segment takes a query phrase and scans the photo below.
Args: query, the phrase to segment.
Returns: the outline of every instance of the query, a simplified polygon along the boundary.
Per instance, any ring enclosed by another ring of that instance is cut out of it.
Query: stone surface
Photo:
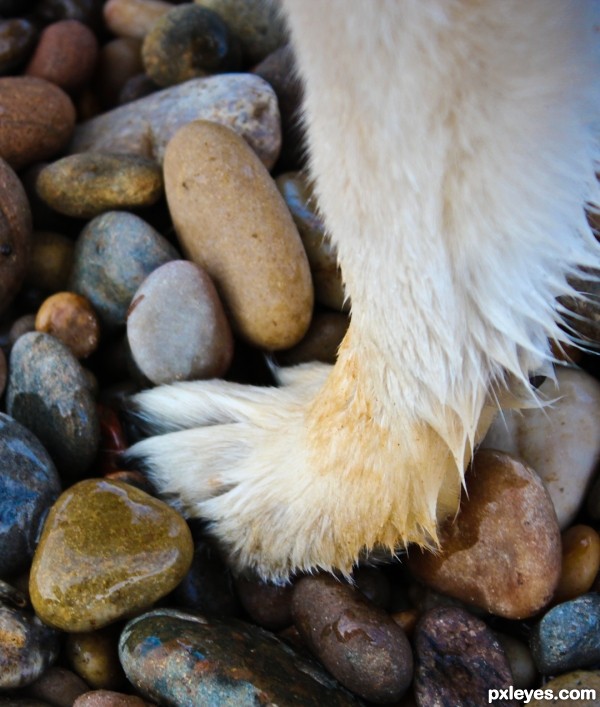
[[[104,110],[117,106],[119,95],[125,84],[129,79],[143,71],[143,65],[141,57],[141,50],[142,42],[138,39],[120,37],[107,42],[102,46],[99,53],[98,64],[94,83],[96,96]],[[119,152],[125,152],[130,151],[123,149]],[[146,157],[148,152],[142,152]]]
[[[158,267],[179,257],[175,248],[146,222],[135,215],[125,212],[107,212],[89,222],[77,239],[73,268],[69,288],[86,297],[105,324],[112,327],[125,324],[128,308],[137,289],[148,275]]]
[[[73,703],[73,707],[148,707],[148,703],[143,700],[138,696],[105,690],[90,691],[81,696]]]
[[[187,261],[177,260],[163,265],[152,272],[144,281],[134,296],[127,317],[127,335],[132,355],[140,371],[154,384],[162,384],[180,380],[221,377],[230,365],[233,353],[233,339],[230,327],[213,283],[204,270]]]
[[[118,657],[118,643],[121,627],[117,624],[90,632],[70,633],[67,637],[64,653],[69,664],[85,681],[89,687],[95,689],[117,690],[127,687],[125,676]]]
[[[80,295],[72,292],[60,292],[52,295],[43,302],[36,315],[35,326],[36,331],[50,334],[66,345],[75,357],[79,359],[88,357],[97,349],[100,338],[100,324],[97,316],[88,300]]]
[[[560,535],[552,503],[544,486],[535,472],[502,452],[484,450],[476,453],[472,467],[465,477],[468,497],[463,499],[457,518],[447,520],[440,529],[440,552],[434,553],[414,549],[409,554],[407,564],[413,574],[436,590],[483,608],[492,613],[509,618],[523,618],[533,615],[551,600],[560,575],[561,559]]]
[[[243,137],[258,155],[269,170],[274,164],[280,151],[281,137],[277,99],[271,88],[262,78],[248,74],[222,74],[217,76],[195,79],[163,90],[105,113],[78,126],[70,146],[70,152],[121,152],[140,155],[162,162],[167,143],[181,127],[192,121],[201,119],[215,122],[229,127]]]
[[[538,473],[546,485],[554,504],[561,529],[571,524],[581,505],[600,456],[600,383],[583,371],[559,366],[556,370],[558,389],[549,378],[538,389],[545,400],[555,401],[552,405],[537,409],[513,411],[507,410],[496,419],[482,443],[481,447],[502,450],[521,459]]]
[[[510,635],[497,633],[496,636],[503,649],[509,664],[513,680],[511,684],[516,688],[521,689],[530,689],[538,683],[539,676],[528,645],[522,641]]]
[[[65,148],[72,136],[75,122],[75,109],[67,94],[54,84],[39,78],[26,76],[0,78],[0,156],[17,170],[39,161],[49,158]]]
[[[159,609],[129,621],[122,633],[119,648],[121,661],[129,680],[143,695],[161,704],[218,705],[222,707],[238,707],[242,705],[296,705],[300,707],[334,707],[360,704],[358,700],[346,692],[317,665],[301,657],[271,634],[259,628],[234,619],[218,619],[167,609]]]
[[[33,23],[26,19],[18,17],[0,21],[0,75],[9,74],[18,69],[29,57],[35,46],[37,38],[37,30]],[[4,15],[0,7],[0,16]]]
[[[600,693],[600,671],[574,671],[560,676],[548,681],[541,690],[543,694],[535,697],[528,703],[529,707],[597,707]],[[571,698],[567,697],[561,699],[558,695],[563,689],[574,695],[576,690],[579,696]],[[589,692],[585,698],[580,695],[583,690],[592,690],[596,692],[592,697]]]
[[[25,279],[27,284],[37,287],[46,292],[53,293],[66,289],[72,268],[74,256],[74,241],[63,234],[50,231],[33,231],[31,256]]]
[[[106,25],[111,32],[117,36],[142,40],[154,25],[161,17],[172,9],[173,5],[169,2],[164,2],[160,0],[108,0],[103,7],[103,14]]]
[[[574,598],[589,591],[600,570],[600,537],[593,527],[579,524],[569,528],[562,534],[562,567],[560,579],[554,595],[554,601],[558,603]]]
[[[291,602],[292,602],[293,585],[280,586],[252,580],[241,577],[236,580],[237,594],[242,605],[253,622],[266,629],[273,631],[278,631],[288,627],[293,623]]]
[[[89,479],[72,486],[60,496],[48,516],[32,565],[29,585],[32,603],[37,613],[46,624],[71,632],[87,631],[104,626],[143,610],[171,591],[188,571],[192,559],[193,545],[189,529],[181,516],[165,504],[130,485],[112,481]]]
[[[89,686],[76,674],[62,667],[54,666],[44,672],[41,677],[27,688],[27,695],[47,702],[55,707],[71,707],[76,699],[81,695],[89,691]]]
[[[62,477],[69,479],[79,478],[87,472],[96,454],[99,438],[99,429],[95,403],[90,393],[88,381],[79,363],[66,346],[50,335],[31,331],[21,336],[13,346],[10,358],[10,374],[6,398],[7,412],[33,432],[49,452]]]
[[[170,211],[182,248],[188,258],[205,268],[214,281],[226,307],[235,330],[249,342],[258,347],[273,350],[288,348],[301,339],[309,325],[312,313],[313,293],[309,266],[295,225],[269,174],[255,154],[237,134],[226,127],[205,121],[196,121],[180,129],[167,147],[164,164],[165,187]]]
[[[404,632],[386,612],[368,603],[361,593],[329,575],[301,577],[295,585],[292,600],[292,611],[295,625],[302,638],[327,669],[347,688],[366,700],[377,702],[392,702],[399,699],[407,690],[412,678],[413,664],[411,648]]]

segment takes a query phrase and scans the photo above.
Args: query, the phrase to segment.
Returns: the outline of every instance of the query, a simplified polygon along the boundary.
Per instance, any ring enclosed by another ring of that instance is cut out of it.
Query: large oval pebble
[[[41,521],[60,493],[61,487],[56,469],[48,453],[34,435],[10,416],[0,413],[0,507],[0,577],[6,577],[26,568],[34,553]]]
[[[429,552],[416,549],[409,553],[407,564],[414,575],[439,591],[507,618],[525,618],[535,613],[551,600],[560,575],[561,565],[561,540],[553,505],[543,484],[532,470],[502,452],[483,450],[476,454],[472,468],[467,474],[466,483],[468,497],[463,499],[457,518],[446,521],[440,530],[440,552]]]
[[[99,440],[99,425],[95,403],[89,390],[89,382],[80,364],[66,346],[49,334],[30,332],[21,336],[12,348],[10,359],[10,373],[7,391],[7,412],[33,432],[47,449],[61,474],[70,479],[81,478],[88,470],[95,457]]]
[[[181,516],[161,501],[130,485],[114,481],[90,479],[72,486],[60,496],[48,516],[31,568],[30,585],[31,600],[36,612],[45,623],[69,632],[89,631],[141,611],[171,591],[188,571],[193,555],[193,544],[189,528]]]
[[[358,705],[359,701],[345,691],[317,665],[300,656],[274,636],[260,628],[234,619],[219,619],[167,609],[159,609],[130,621],[122,632],[119,647],[121,661],[128,678],[144,695],[160,704],[195,705],[217,705],[221,707],[239,707],[243,705],[296,705],[304,707],[341,707],[345,705]]]
[[[312,315],[313,299],[312,282],[307,258],[292,218],[270,175],[252,150],[235,132],[223,126],[204,121],[196,121],[183,127],[169,143],[165,155],[164,168],[165,186],[169,207],[181,245],[188,258],[202,266],[214,280],[228,310],[235,328],[247,340],[258,347],[273,350],[290,347],[299,341],[307,330]]]
[[[360,592],[328,575],[312,577],[302,577],[295,586],[292,601],[292,611],[296,627],[303,639],[328,670],[346,687],[367,700],[378,702],[392,702],[399,699],[406,691],[412,679],[413,663],[410,645],[403,630],[385,611],[367,602]]]
[[[180,380],[219,377],[228,369],[233,353],[233,339],[230,328],[215,288],[210,278],[202,269],[190,262],[178,260],[165,264],[149,275],[135,294],[127,318],[127,335],[132,355],[140,371],[154,384],[162,384]]]
[[[79,236],[76,246],[70,288],[88,299],[104,323],[110,326],[125,325],[128,308],[137,289],[148,275],[159,266],[178,258],[177,250],[163,237],[141,218],[126,212],[107,212],[90,221]]]
[[[281,131],[277,99],[273,90],[262,78],[249,74],[223,74],[204,78],[194,79],[152,94],[105,113],[78,126],[70,146],[71,153],[88,151],[137,154],[162,162],[166,145],[179,128],[192,121],[200,119],[213,121],[228,126],[242,136],[255,151],[269,170],[275,163],[281,147]]]

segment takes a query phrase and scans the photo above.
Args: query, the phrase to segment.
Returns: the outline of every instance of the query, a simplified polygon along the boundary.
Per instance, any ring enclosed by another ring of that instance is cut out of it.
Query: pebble
[[[116,211],[105,213],[95,218],[86,225],[76,243],[74,262],[69,288],[87,298],[104,324],[111,327],[125,324],[129,306],[137,289],[151,272],[160,266],[179,257],[175,248],[146,222],[134,214]]]
[[[31,255],[32,229],[32,219],[27,196],[21,182],[11,167],[0,157],[0,314],[4,312],[15,296],[22,284],[28,268]]]
[[[227,370],[231,362],[233,353],[233,339],[231,330],[213,282],[203,269],[187,261],[177,260],[165,264],[153,271],[144,281],[133,297],[127,316],[127,335],[133,359],[142,373],[154,384],[162,384],[182,380],[221,377]]]
[[[130,621],[122,631],[119,648],[121,662],[129,679],[143,695],[161,704],[194,705],[217,705],[221,707],[237,707],[241,705],[301,705],[305,707],[338,707],[361,704],[358,700],[344,690],[317,665],[300,656],[269,632],[235,619],[217,619],[170,609],[158,609]]]
[[[564,674],[549,681],[540,688],[542,694],[527,703],[529,707],[597,707],[600,693],[600,671],[575,671]],[[578,697],[560,699],[558,695],[563,689]],[[581,690],[595,690],[594,696],[581,697]],[[550,692],[552,697],[545,694],[546,690]],[[576,693],[571,691],[580,691]]]
[[[584,525],[573,525],[562,534],[562,567],[560,579],[554,595],[554,602],[560,603],[586,593],[590,590],[600,570],[600,536],[592,527]]]
[[[193,544],[188,526],[179,514],[161,501],[128,484],[100,479],[87,479],[72,486],[59,497],[49,514],[33,560],[29,585],[32,603],[38,615],[47,624],[69,632],[91,631],[142,611],[170,592],[188,571],[193,556]]]
[[[308,261],[295,225],[271,177],[252,149],[232,129],[206,121],[196,121],[181,128],[166,148],[164,166],[165,187],[169,208],[183,251],[189,259],[203,267],[213,279],[228,311],[234,328],[247,341],[257,347],[272,350],[288,348],[298,342],[306,332],[312,315],[313,291]]]
[[[241,577],[236,579],[237,594],[242,605],[253,622],[270,631],[279,631],[292,625],[293,621],[292,614],[292,603],[293,585],[276,585]]]
[[[117,210],[125,210],[150,206],[156,203],[163,194],[162,172],[160,166],[153,160],[136,155],[118,154],[106,154],[85,152],[65,157],[42,168],[36,178],[35,186],[38,196],[49,206],[56,211],[67,216],[89,219],[108,211]]]
[[[520,640],[510,635],[497,633],[496,636],[505,653],[510,666],[511,673],[513,678],[512,685],[518,689],[530,689],[538,683],[538,673],[529,648],[527,644]]]
[[[36,44],[37,36],[37,30],[33,23],[24,18],[13,18],[0,21],[0,75],[8,74],[19,69],[20,66],[27,61]],[[0,7],[0,15],[3,14]]]
[[[26,283],[47,292],[52,293],[67,289],[69,279],[73,264],[74,254],[74,240],[62,234],[50,231],[33,231],[31,257],[25,278]]]
[[[156,21],[144,39],[142,49],[142,59],[146,73],[159,86],[166,87],[209,74],[238,70],[240,65],[239,44],[219,15],[207,9],[191,3],[186,3],[172,9]]]
[[[97,316],[88,300],[80,295],[72,292],[60,292],[52,295],[43,302],[36,315],[35,326],[36,331],[50,334],[58,339],[69,348],[73,355],[79,359],[87,358],[97,349],[100,338],[100,324]]]
[[[558,605],[549,610],[533,627],[530,639],[530,645],[533,657],[539,672],[545,675],[551,675],[581,668],[586,668],[600,663],[600,594],[590,593]]]
[[[377,702],[392,702],[399,699],[407,690],[412,678],[413,668],[412,652],[406,635],[394,620],[383,610],[367,602],[363,595],[352,587],[329,575],[301,577],[295,585],[292,600],[292,611],[295,625],[306,644],[337,680],[349,690],[367,700]]]
[[[539,391],[544,399],[556,401],[551,405],[539,409],[505,410],[492,425],[480,447],[504,451],[520,459],[538,473],[547,487],[555,507],[560,528],[564,529],[572,523],[582,504],[600,456],[600,383],[585,371],[558,366],[556,372],[558,389],[549,378],[540,386]]]
[[[47,670],[33,683],[26,690],[28,696],[44,700],[55,707],[71,707],[76,699],[81,695],[89,691],[89,686],[77,675],[71,671],[59,666],[52,666]]]
[[[11,349],[19,338],[24,334],[35,331],[35,314],[26,314],[19,317],[13,321],[8,334],[8,348]]]
[[[96,66],[98,55],[98,41],[92,30],[80,21],[71,19],[59,21],[48,26],[41,32],[37,46],[34,53],[25,70],[25,75],[34,76],[49,81],[67,92],[73,92],[80,89],[90,81]]]
[[[100,48],[98,63],[94,85],[96,97],[102,108],[107,109],[117,106],[120,93],[129,79],[143,71],[143,65],[141,57],[142,40],[129,38],[119,38],[109,41]]]
[[[79,363],[66,346],[50,335],[38,332],[30,332],[21,336],[14,345],[10,357],[10,372],[6,400],[7,412],[34,433],[49,452],[62,477],[69,479],[80,478],[89,468],[96,454],[99,438],[99,427],[95,403],[90,393],[88,381]]]
[[[334,364],[337,358],[337,353],[349,326],[349,317],[345,314],[337,312],[315,311],[309,327],[305,335],[298,344],[291,348],[277,353],[277,362],[281,365],[287,366],[316,361],[325,363]]]
[[[22,687],[30,684],[39,678],[48,667],[56,660],[59,650],[59,642],[58,635],[54,630],[43,624],[38,617],[28,612],[13,608],[0,603],[0,690]]]
[[[33,434],[10,416],[0,413],[0,501],[0,577],[6,577],[26,569],[33,556],[41,524],[48,510],[60,494],[61,484],[55,467],[48,453]]]
[[[215,76],[194,79],[163,90],[110,111],[77,126],[69,149],[72,154],[87,151],[137,154],[162,162],[166,145],[179,128],[192,121],[202,119],[228,126],[242,136],[254,150],[269,170],[275,163],[281,147],[281,128],[276,96],[270,86],[260,77],[248,74],[221,74]]]
[[[66,659],[75,672],[83,679],[90,688],[96,689],[117,690],[126,687],[126,679],[118,658],[118,642],[121,626],[115,625],[94,631],[86,632],[70,633],[67,637],[64,651]]]
[[[75,109],[68,95],[57,86],[43,79],[30,76],[12,76],[0,78],[0,156],[16,170],[21,169],[34,163],[51,157],[65,148],[72,136],[75,123]]]
[[[103,11],[104,20],[108,29],[117,36],[142,40],[159,19],[173,8],[172,3],[159,0],[109,0],[104,4]]]
[[[149,704],[136,695],[125,694],[107,690],[90,691],[81,696],[73,703],[73,707],[148,707]]]
[[[561,559],[560,535],[552,503],[542,482],[531,469],[502,452],[484,450],[476,453],[472,467],[466,477],[467,498],[463,499],[458,516],[445,522],[440,529],[440,551],[436,553],[415,549],[409,552],[407,566],[417,578],[439,591],[503,617],[515,619],[532,616],[551,600],[560,575]]]
[[[414,640],[415,652],[415,671],[414,688],[417,704],[429,707],[442,707],[451,706],[478,707],[489,703],[488,690],[504,690],[514,683],[507,659],[497,639],[485,623],[468,612],[458,608],[440,607],[429,611],[423,615],[416,627]],[[516,707],[517,701],[501,699],[493,703],[497,705]]]

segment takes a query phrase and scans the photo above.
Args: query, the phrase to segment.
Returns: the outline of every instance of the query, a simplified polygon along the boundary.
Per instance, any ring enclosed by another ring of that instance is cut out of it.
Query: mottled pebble
[[[521,459],[538,473],[546,485],[554,504],[561,530],[571,524],[581,506],[592,476],[600,457],[600,383],[585,371],[558,366],[556,370],[558,389],[549,378],[540,386],[539,391],[544,399],[554,401],[552,405],[537,409],[505,410],[494,422],[481,446],[501,450]]]
[[[142,373],[154,384],[162,384],[182,380],[221,377],[229,367],[233,353],[233,339],[231,330],[213,282],[203,269],[187,261],[177,260],[163,265],[152,272],[144,281],[133,297],[127,318],[127,336],[134,361]]]
[[[515,688],[522,689],[529,689],[538,683],[538,673],[528,645],[522,641],[509,635],[505,634],[497,633],[496,636],[505,653],[510,666],[511,672],[513,679],[512,684]]]
[[[205,268],[216,284],[236,330],[249,342],[257,347],[272,350],[288,348],[300,340],[308,327],[312,315],[313,295],[311,276],[305,252],[293,220],[270,175],[252,150],[235,132],[221,125],[205,121],[196,121],[181,128],[166,149],[164,165],[165,188],[170,211],[182,248],[187,257]]]
[[[9,380],[6,399],[7,412],[33,432],[49,452],[61,475],[69,479],[80,478],[89,468],[96,454],[99,438],[99,429],[96,408],[89,390],[88,382],[79,363],[67,347],[52,336],[44,333],[30,332],[21,336],[12,348],[10,359]]]
[[[508,661],[497,639],[484,622],[462,609],[441,607],[429,611],[420,619],[415,631],[415,671],[414,688],[417,704],[426,707],[478,707],[489,703],[488,690],[503,690],[509,687],[513,681]],[[516,707],[517,701],[500,699],[493,704]]]
[[[77,675],[71,671],[59,666],[53,666],[44,672],[41,677],[29,686],[26,691],[29,696],[46,701],[55,707],[71,707],[76,699],[81,695],[89,691],[89,686]]]
[[[88,631],[99,628],[143,610],[171,591],[188,571],[193,556],[193,545],[189,529],[182,517],[164,503],[130,485],[112,481],[89,479],[72,486],[60,496],[48,516],[31,568],[30,585],[31,600],[36,612],[48,624],[69,632]]]
[[[60,480],[54,465],[47,451],[31,432],[6,414],[0,413],[0,501],[0,576],[5,577],[25,569],[33,556],[41,523],[46,513],[61,492]]]
[[[125,676],[118,657],[118,643],[121,627],[117,625],[89,632],[70,633],[67,637],[65,648],[65,655],[68,662],[73,669],[86,683],[90,688],[112,690],[123,689],[126,685]]]
[[[235,585],[240,602],[253,622],[266,629],[273,631],[279,631],[289,626],[293,623],[291,604],[293,589],[291,584],[279,586],[245,578],[238,578]]]
[[[25,278],[26,283],[47,292],[54,293],[66,289],[72,268],[74,256],[74,241],[63,234],[50,231],[33,231],[31,257]]]
[[[561,563],[560,535],[552,503],[542,482],[532,470],[504,453],[483,449],[475,455],[473,465],[466,477],[467,496],[463,499],[457,519],[448,519],[439,530],[440,551],[436,553],[415,549],[410,552],[407,564],[413,574],[437,590],[506,618],[523,618],[533,615],[550,601],[559,578]]]
[[[272,634],[258,627],[233,619],[216,619],[169,609],[159,609],[132,620],[125,627],[121,635],[119,650],[121,662],[129,679],[143,695],[162,704],[193,705],[217,705],[221,707],[238,707],[242,705],[301,705],[305,707],[339,707],[359,704],[358,700],[344,690],[316,664],[301,657]]]
[[[125,210],[150,206],[157,202],[163,193],[162,172],[160,166],[153,160],[136,155],[83,152],[85,153],[67,156],[42,168],[37,177],[35,184],[37,194],[45,203],[56,211],[68,216],[89,219],[110,210]]]
[[[530,644],[533,656],[538,669],[543,675],[551,675],[571,670],[593,666],[600,663],[600,594],[590,593],[558,605],[548,611],[532,629]]]
[[[134,294],[146,277],[159,266],[178,258],[177,250],[163,237],[141,218],[126,212],[107,212],[89,222],[77,239],[70,289],[86,297],[91,303],[103,322],[110,326],[123,325]]]
[[[84,297],[72,292],[60,292],[52,295],[43,302],[36,315],[35,326],[36,331],[47,333],[62,341],[78,359],[86,358],[97,349],[100,338],[100,324],[97,316],[88,300]]]
[[[206,76],[210,74],[239,69],[240,61],[239,44],[219,15],[209,10],[190,3],[186,3],[172,9],[156,22],[144,39],[142,50],[142,59],[146,72],[155,83],[162,87],[174,85],[197,77]]]
[[[535,695],[533,699],[527,703],[529,707],[597,707],[600,693],[600,671],[574,671],[555,678],[544,684],[542,688],[537,688],[542,694]],[[562,690],[567,690],[572,697],[558,697]],[[581,695],[583,690],[590,690],[594,691],[592,695],[588,692],[585,698]]]
[[[242,136],[255,151],[268,169],[275,164],[281,145],[280,120],[276,97],[271,87],[260,77],[249,74],[221,74],[216,76],[194,79],[163,90],[105,113],[78,126],[70,146],[71,153],[88,151],[138,154],[162,162],[166,145],[179,128],[194,120],[207,120],[228,126]]]
[[[328,670],[348,689],[367,700],[378,702],[391,702],[400,698],[406,691],[412,679],[413,663],[411,648],[404,632],[386,612],[366,601],[362,594],[350,586],[328,575],[302,577],[295,585],[292,601],[292,611],[296,627],[305,642]]]
[[[94,83],[97,98],[102,108],[106,109],[114,107],[118,102],[118,98],[123,87],[129,79],[143,71],[143,65],[141,57],[141,40],[129,38],[117,38],[108,42],[101,47],[98,60],[98,66]],[[130,150],[116,150],[123,152],[130,152]]]
[[[90,691],[80,697],[73,703],[73,707],[148,707],[148,703],[143,700],[138,696],[106,690]]]
[[[15,169],[21,169],[35,162],[49,158],[65,148],[72,136],[75,122],[75,109],[69,97],[57,86],[43,79],[28,76],[0,77],[0,156]]]
[[[0,21],[0,75],[8,74],[18,69],[29,57],[35,46],[37,38],[37,30],[33,23],[26,19],[22,18],[13,18]],[[4,15],[2,14],[0,6],[0,16]]]
[[[158,20],[173,7],[172,3],[159,0],[109,0],[104,4],[103,11],[104,19],[109,30],[117,36],[142,40]]]
[[[554,602],[559,603],[576,597],[589,591],[600,569],[600,536],[592,527],[584,525],[575,525],[567,529],[562,535],[562,567],[560,579],[554,595]]]

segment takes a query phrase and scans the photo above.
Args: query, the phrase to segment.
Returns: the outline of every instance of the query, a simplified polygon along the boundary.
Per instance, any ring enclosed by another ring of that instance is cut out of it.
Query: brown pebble
[[[33,235],[31,260],[25,279],[26,283],[46,292],[53,293],[66,289],[73,265],[75,244],[73,240],[59,233],[48,231],[34,231]]]
[[[585,525],[575,525],[564,531],[562,535],[562,567],[560,579],[553,599],[554,603],[560,603],[577,597],[588,592],[591,588],[600,569],[600,536],[592,527]]]
[[[84,24],[76,20],[63,20],[47,26],[41,33],[37,47],[26,69],[25,74],[44,79],[58,86],[68,92],[78,90],[90,80],[96,66],[98,55],[98,42],[93,32]]]
[[[89,686],[77,675],[73,672],[62,667],[54,666],[45,671],[43,675],[26,689],[27,695],[47,702],[56,707],[70,707],[79,696],[89,691]]]
[[[88,684],[90,688],[108,690],[119,690],[126,686],[125,676],[118,657],[118,643],[120,628],[110,626],[96,631],[68,634],[65,646],[65,655],[72,669]]]
[[[46,299],[38,311],[35,321],[35,331],[43,332],[54,336],[67,345],[76,358],[85,358],[95,351],[99,343],[100,333],[100,327],[98,317],[88,300],[81,295],[71,292],[59,292]]]
[[[391,614],[392,619],[402,628],[409,638],[412,636],[420,615],[419,611],[415,609],[410,609],[401,611]]]
[[[117,36],[142,40],[158,20],[169,11],[173,9],[173,5],[169,2],[164,2],[160,0],[108,0],[103,7],[104,19],[107,27]]]
[[[73,707],[148,707],[149,703],[137,696],[105,690],[95,690],[86,693],[77,698],[73,704]]]
[[[117,38],[107,43],[101,48],[99,56],[95,82],[96,90],[101,106],[105,108],[111,108],[118,104],[120,92],[130,78],[143,72],[143,65],[141,57],[141,48],[142,44],[140,40],[128,38]]]
[[[290,626],[293,622],[291,604],[293,589],[292,585],[279,586],[258,581],[254,581],[239,577],[236,581],[237,594],[244,608],[255,623],[271,631],[278,631]]]

